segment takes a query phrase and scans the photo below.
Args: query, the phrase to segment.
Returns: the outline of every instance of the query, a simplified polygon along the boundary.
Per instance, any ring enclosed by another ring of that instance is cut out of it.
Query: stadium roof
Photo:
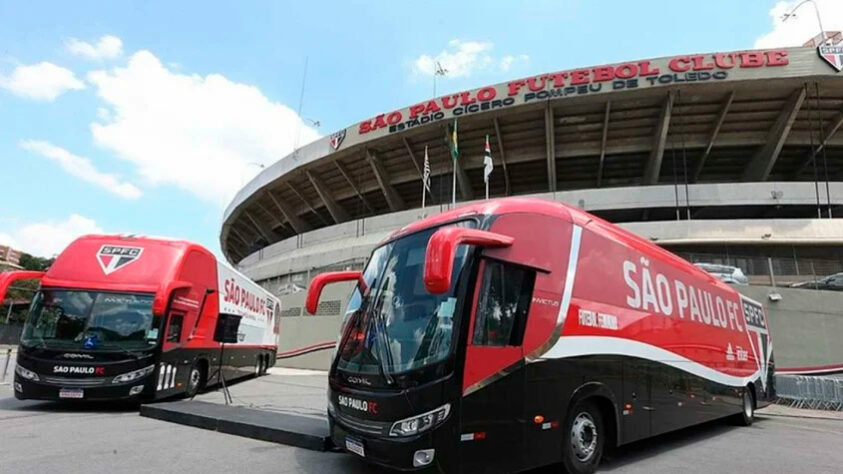
[[[453,162],[450,149],[452,128],[457,122],[460,158],[457,162],[458,202],[484,197],[483,148],[488,134],[496,169],[490,179],[490,196],[518,195],[565,190],[684,182],[799,181],[814,180],[814,165],[823,157],[830,180],[843,180],[843,91],[842,54],[810,48],[793,48],[679,56],[560,71],[444,96],[373,117],[315,141],[266,168],[238,193],[225,212],[220,238],[223,251],[233,263],[267,245],[307,231],[358,218],[415,208],[421,205],[423,158],[427,148],[432,172],[432,194],[427,197],[428,206],[450,201]]]

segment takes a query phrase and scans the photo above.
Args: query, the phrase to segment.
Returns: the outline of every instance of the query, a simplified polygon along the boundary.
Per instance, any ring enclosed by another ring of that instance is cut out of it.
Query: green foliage
[[[20,264],[25,270],[40,271],[44,271],[48,269],[53,262],[55,258],[46,259],[48,258],[37,257],[24,252],[22,252],[20,259]]]
[[[21,280],[14,283],[7,292],[5,301],[15,301],[16,303],[31,300],[39,286],[39,281],[35,280]],[[24,270],[39,271],[46,271],[55,259],[47,259],[30,255],[22,252],[20,260],[20,265]],[[29,306],[25,304],[16,304],[11,313],[9,322],[22,322],[25,318]],[[8,304],[3,305],[0,301],[0,323],[5,323],[8,310]]]

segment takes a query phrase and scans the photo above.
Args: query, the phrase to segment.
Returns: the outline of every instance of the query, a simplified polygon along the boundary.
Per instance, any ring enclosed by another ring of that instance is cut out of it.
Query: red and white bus
[[[16,398],[56,400],[73,399],[94,400],[117,399],[150,400],[181,394],[193,395],[205,385],[256,373],[261,374],[274,364],[279,326],[280,301],[249,279],[218,261],[207,249],[190,242],[152,238],[103,235],[89,235],[78,239],[60,254],[46,273],[28,272],[0,272],[0,302],[10,284],[19,279],[40,279],[40,286],[33,299],[23,330],[18,350],[14,389]]]
[[[365,271],[321,274],[310,285],[306,308],[313,313],[324,285],[335,281],[357,281],[343,324],[329,375],[329,419],[333,443],[374,463],[404,470],[425,468],[443,472],[514,472],[560,462],[572,473],[594,472],[605,449],[729,415],[745,426],[753,422],[754,410],[774,397],[772,348],[764,308],[700,269],[644,239],[573,207],[543,200],[510,198],[469,205],[416,222],[394,233],[374,250]]]

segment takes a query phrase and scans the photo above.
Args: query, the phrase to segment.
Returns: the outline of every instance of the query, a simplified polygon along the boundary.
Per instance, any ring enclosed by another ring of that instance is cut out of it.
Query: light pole
[[[321,122],[319,120],[315,120],[305,117],[300,117],[304,120],[310,123],[314,128],[318,128],[321,126]]]
[[[814,8],[815,12],[820,29],[820,33],[822,38],[822,42],[821,45],[826,43],[828,38],[824,29],[822,25],[820,12],[818,7],[814,0],[803,0],[793,8],[789,12],[782,15],[782,22],[784,22],[791,18],[796,16],[795,11],[805,4],[810,3]]]
[[[433,98],[436,98],[436,77],[439,76],[443,76],[443,77],[447,74],[448,70],[442,67],[441,63],[437,60],[434,67],[433,88]]]

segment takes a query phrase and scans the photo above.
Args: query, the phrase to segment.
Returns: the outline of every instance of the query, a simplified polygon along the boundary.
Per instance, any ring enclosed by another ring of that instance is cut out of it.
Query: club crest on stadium
[[[107,245],[103,245],[96,254],[97,259],[104,273],[108,275],[118,270],[139,259],[143,251],[141,247],[134,247]]]
[[[839,72],[843,69],[843,45],[839,44],[837,45],[822,45],[817,48],[819,56]]]
[[[346,129],[343,129],[330,135],[330,144],[333,149],[336,150],[340,147],[343,141],[346,136]]]

